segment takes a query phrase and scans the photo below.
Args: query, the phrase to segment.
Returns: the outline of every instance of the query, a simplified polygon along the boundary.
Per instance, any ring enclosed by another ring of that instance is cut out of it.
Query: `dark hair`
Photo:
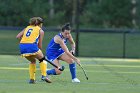
[[[43,19],[40,17],[32,17],[31,19],[30,17],[29,24],[32,25],[36,25],[34,26],[39,25],[42,23],[43,23]]]
[[[61,29],[63,33],[65,30],[71,30],[71,28],[70,23],[66,23],[63,27],[62,25],[62,29]]]

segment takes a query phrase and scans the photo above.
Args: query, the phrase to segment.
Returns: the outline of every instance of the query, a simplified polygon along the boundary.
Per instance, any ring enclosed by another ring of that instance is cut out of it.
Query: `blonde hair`
[[[43,24],[43,19],[40,17],[32,17],[31,19],[30,17],[29,24],[31,25],[35,25],[33,26],[40,25],[42,22]]]

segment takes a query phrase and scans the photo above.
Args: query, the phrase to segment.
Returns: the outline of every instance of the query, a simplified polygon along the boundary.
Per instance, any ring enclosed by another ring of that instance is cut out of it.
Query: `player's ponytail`
[[[62,32],[64,32],[66,30],[71,30],[71,28],[70,23],[66,23],[63,27],[62,25]]]
[[[32,17],[34,18],[30,18],[29,23],[31,25],[35,25],[33,26],[41,25],[39,24],[43,23],[43,19],[40,17]]]
[[[38,21],[36,17],[35,20],[35,27],[38,23]]]

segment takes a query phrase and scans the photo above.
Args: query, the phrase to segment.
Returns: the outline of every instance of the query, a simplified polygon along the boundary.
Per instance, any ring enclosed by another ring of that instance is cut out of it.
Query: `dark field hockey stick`
[[[81,68],[87,80],[88,80],[88,77],[82,65],[80,64],[78,64]],[[74,55],[73,51],[72,54],[73,55]]]
[[[61,71],[62,71],[66,68],[63,66],[59,67],[50,61],[45,57],[45,60],[49,63],[56,68],[57,68]]]
[[[88,77],[84,69],[81,64],[79,65],[84,73],[85,76],[88,81]]]

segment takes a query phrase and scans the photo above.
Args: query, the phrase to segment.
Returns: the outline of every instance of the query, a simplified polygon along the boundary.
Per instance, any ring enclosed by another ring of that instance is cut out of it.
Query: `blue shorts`
[[[51,61],[52,62],[59,57],[64,53],[64,50],[60,49],[56,51],[47,49],[46,54],[47,59]]]
[[[23,44],[23,43],[19,45],[20,49],[21,56],[22,55],[27,55],[25,54],[30,55],[35,55],[39,50],[38,45],[36,44]]]

